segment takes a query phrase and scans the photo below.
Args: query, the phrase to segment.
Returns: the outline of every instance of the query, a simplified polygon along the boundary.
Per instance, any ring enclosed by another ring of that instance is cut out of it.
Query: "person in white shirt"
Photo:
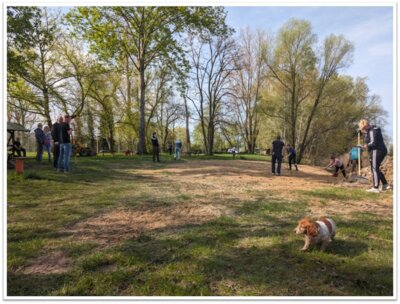
[[[338,172],[340,169],[342,173],[345,178],[346,178],[346,174],[344,166],[342,161],[336,157],[335,156],[331,156],[331,161],[326,168],[327,169],[334,167],[335,167],[335,171],[332,176],[336,177],[338,176]]]

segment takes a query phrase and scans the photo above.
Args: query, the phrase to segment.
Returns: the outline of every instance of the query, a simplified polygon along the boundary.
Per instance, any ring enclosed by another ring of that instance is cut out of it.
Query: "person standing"
[[[72,148],[70,137],[72,130],[70,127],[69,122],[70,124],[71,119],[69,115],[65,115],[64,118],[64,122],[61,124],[60,129],[60,133],[59,137],[60,143],[60,152],[58,162],[57,171],[61,171],[63,169],[64,172],[67,173],[70,171],[70,156]]]
[[[283,153],[284,142],[282,141],[280,136],[277,136],[276,140],[272,142],[272,174],[276,175],[275,174],[275,165],[277,162],[277,174],[280,175],[281,175],[281,168]]]
[[[54,124],[52,125],[51,134],[53,141],[53,157],[54,159],[53,164],[54,168],[58,169],[58,162],[60,151],[60,139],[61,129],[61,125],[63,122],[63,116],[59,116]]]
[[[153,132],[151,139],[152,145],[153,158],[153,162],[155,162],[157,157],[157,162],[160,162],[159,155],[159,144],[156,132]]]
[[[362,150],[361,146],[353,146],[349,153],[349,159],[347,165],[348,168],[351,164],[351,174],[353,174],[357,171],[358,161],[360,161],[360,167],[361,169],[362,165],[362,159],[361,154],[362,156]],[[360,154],[360,160],[359,159],[359,152]]]
[[[34,132],[35,134],[36,141],[37,147],[37,151],[36,160],[40,162],[42,161],[43,149],[43,148],[45,141],[45,134],[42,129],[42,123],[39,123],[37,127]]]
[[[50,130],[51,129],[47,126],[44,127],[45,139],[44,148],[45,148],[48,154],[48,161],[51,162],[51,142],[52,138]]]
[[[291,170],[292,163],[293,163],[296,169],[297,172],[298,170],[298,168],[296,162],[296,152],[293,146],[291,145],[289,145],[288,149],[289,159],[288,157],[289,166],[289,170]]]
[[[168,149],[169,155],[172,155],[172,149],[173,147],[171,142],[168,142]]]
[[[365,191],[379,194],[379,183],[382,182],[382,190],[389,190],[390,187],[384,175],[380,170],[380,166],[387,154],[387,149],[382,136],[381,129],[375,126],[369,124],[368,120],[362,119],[359,123],[359,128],[361,132],[365,134],[364,141],[365,139],[364,149],[368,150],[370,157],[371,169],[373,180],[373,187]]]
[[[182,143],[180,139],[178,139],[175,143],[175,150],[174,159],[176,160],[180,160],[181,158]]]

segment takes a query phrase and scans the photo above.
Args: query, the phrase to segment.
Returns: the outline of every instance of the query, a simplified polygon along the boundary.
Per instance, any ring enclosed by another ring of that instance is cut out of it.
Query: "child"
[[[289,157],[288,162],[289,160],[289,171],[290,169],[291,171],[292,161],[296,169],[297,172],[298,170],[298,168],[296,162],[296,152],[293,146],[289,145],[288,144],[288,149]]]
[[[327,169],[334,167],[335,167],[335,172],[332,176],[337,178],[339,169],[341,170],[344,177],[346,178],[346,174],[344,166],[342,161],[333,155],[332,157],[331,155],[331,161],[326,168]]]

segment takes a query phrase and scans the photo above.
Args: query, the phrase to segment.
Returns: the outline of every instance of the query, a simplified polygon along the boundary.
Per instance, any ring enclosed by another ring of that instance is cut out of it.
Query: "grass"
[[[350,200],[374,202],[378,197],[367,195],[362,190],[324,187],[309,191],[303,190],[296,193],[296,199],[288,199],[284,193],[268,192],[263,194],[249,189],[241,198],[234,201],[210,190],[201,194],[186,188],[185,179],[177,180],[173,173],[162,174],[168,166],[174,166],[172,157],[163,154],[161,164],[153,164],[150,156],[125,157],[120,155],[113,157],[76,158],[73,162],[73,171],[69,174],[57,173],[48,163],[38,164],[28,159],[25,173],[17,177],[12,171],[8,171],[7,276],[7,296],[241,296],[391,296],[393,287],[393,225],[392,218],[378,212],[355,212],[345,217],[338,214],[335,219],[340,229],[337,239],[323,252],[314,249],[306,253],[299,251],[304,240],[292,232],[299,215],[309,213],[312,199],[328,203],[333,200],[345,204]],[[219,204],[230,208],[230,212],[199,224],[189,224],[146,230],[106,246],[99,246],[94,239],[76,239],[70,228],[88,219],[117,210],[133,210],[169,208],[192,201],[215,202],[217,197]],[[64,272],[30,272],[25,270],[42,257],[50,256],[59,253],[69,262]],[[213,157],[192,157],[192,159],[232,159],[231,156],[217,155]],[[147,169],[159,172],[158,178],[144,173]],[[247,157],[251,159],[267,159],[263,156]],[[391,194],[383,194],[382,198],[387,199]],[[192,161],[185,158],[182,163]]]

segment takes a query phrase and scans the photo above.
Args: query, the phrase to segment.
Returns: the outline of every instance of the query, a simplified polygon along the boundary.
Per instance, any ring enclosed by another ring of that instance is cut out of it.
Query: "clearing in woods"
[[[122,295],[126,296],[147,295],[199,295],[314,296],[328,295],[339,296],[392,295],[393,248],[392,193],[370,194],[364,191],[366,185],[346,184],[342,177],[334,178],[320,168],[300,165],[299,172],[287,170],[287,164],[283,164],[282,176],[272,176],[270,161],[224,160],[194,158],[178,162],[168,159],[160,164],[153,164],[148,158],[110,157],[97,157],[75,160],[73,173],[68,175],[54,172],[51,166],[28,163],[28,168],[23,176],[15,176],[13,172],[8,172],[8,295]],[[323,252],[314,249],[305,253],[299,251],[303,244],[303,237],[294,234],[293,230],[299,219],[305,216],[315,218],[327,214],[338,223],[337,239]]]

